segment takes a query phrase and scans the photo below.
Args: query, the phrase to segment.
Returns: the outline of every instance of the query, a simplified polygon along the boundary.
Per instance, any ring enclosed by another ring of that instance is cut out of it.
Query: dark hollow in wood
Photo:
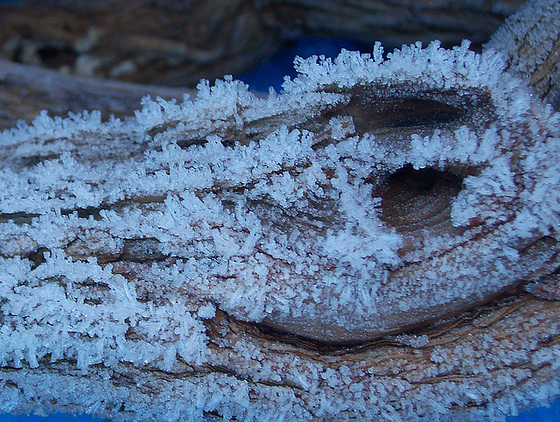
[[[382,199],[382,219],[401,233],[417,230],[419,226],[430,227],[450,219],[450,206],[453,199],[458,195],[461,190],[463,178],[449,171],[444,171],[432,168],[414,169],[410,164],[389,175],[386,183],[378,193]]]

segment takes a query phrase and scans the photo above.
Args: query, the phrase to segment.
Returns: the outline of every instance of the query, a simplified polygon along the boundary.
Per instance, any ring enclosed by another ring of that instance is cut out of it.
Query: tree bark
[[[118,118],[130,117],[139,108],[142,98],[149,96],[154,98],[159,97],[168,100],[174,99],[182,100],[183,96],[195,94],[195,90],[135,84],[123,82],[68,75],[60,72],[0,60],[0,130],[8,129],[15,126],[18,120],[32,121],[42,110],[46,110],[50,115],[63,116],[70,112],[77,113],[89,110],[101,110],[103,120],[107,119],[112,115]]]
[[[453,49],[410,47],[384,61],[378,46],[372,60],[346,53],[335,63],[300,62],[300,77],[280,95],[260,100],[231,80],[201,86],[197,99],[180,105],[155,100],[120,123],[89,114],[58,120],[40,116],[33,125],[0,134],[0,349],[0,412],[84,412],[114,420],[399,420],[493,420],[558,397],[560,291],[558,165],[559,118],[544,101],[559,85],[555,76],[528,89],[530,81],[559,67],[555,41],[560,33],[557,1],[530,2],[503,30],[507,34],[530,9],[533,21],[547,23],[547,32],[531,38],[529,30],[505,50],[509,37],[497,35],[482,56],[463,46]],[[70,94],[78,96],[73,104],[129,115],[130,105],[147,91],[176,97],[177,91],[66,77],[6,64],[0,76],[0,98],[29,98],[33,106],[44,104],[43,95],[24,94],[23,80],[29,92],[43,92],[57,114]],[[514,59],[527,49],[548,58],[523,68]],[[26,110],[20,101],[8,100],[6,122]],[[127,100],[121,110],[114,105],[114,98]]]
[[[507,56],[509,69],[522,75],[525,79],[529,80],[530,84],[540,97],[553,104],[556,109],[560,111],[560,67],[558,63],[560,59],[560,34],[554,31],[548,32],[550,28],[556,27],[557,17],[552,13],[544,20],[541,13],[535,13],[526,6],[521,11],[510,18],[508,24],[503,26],[493,37],[486,47],[495,49]]]
[[[375,41],[382,41],[389,49],[420,40],[426,43],[439,38],[446,46],[458,45],[465,37],[479,47],[519,5],[521,0],[495,0],[483,2],[468,0],[454,1],[386,1],[370,0],[353,2],[294,0],[271,0],[263,1],[241,0],[190,2],[139,0],[127,1],[126,7],[112,0],[89,2],[67,0],[54,2],[32,1],[0,4],[0,50],[3,58],[37,66],[45,66],[80,75],[119,79],[132,82],[185,86],[194,87],[202,77],[212,79],[228,74],[238,75],[272,55],[283,45],[304,34],[316,34],[349,38],[363,42],[369,52]]]

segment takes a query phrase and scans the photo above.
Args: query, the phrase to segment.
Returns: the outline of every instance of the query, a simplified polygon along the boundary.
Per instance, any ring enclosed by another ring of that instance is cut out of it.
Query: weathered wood
[[[83,75],[122,79],[133,82],[195,86],[201,78],[213,78],[229,73],[237,73],[277,51],[277,34],[265,26],[261,8],[254,1],[236,0],[219,0],[199,2],[185,2],[138,0],[128,1],[125,8],[120,2],[112,0],[89,2],[71,0],[50,2],[34,1],[0,5],[0,42],[5,58],[33,65],[43,65]]]
[[[507,23],[493,36],[487,47],[497,49],[508,58],[508,69],[519,73],[530,82],[530,84],[540,97],[553,104],[557,110],[560,110],[560,31],[551,29],[556,27],[560,8],[556,5],[549,5],[550,12],[545,19],[540,11],[536,12],[529,7],[525,6],[509,19]]]
[[[459,44],[465,37],[480,46],[522,1],[518,0],[495,0],[483,2],[470,0],[453,1],[390,1],[366,0],[351,2],[295,0],[271,0],[267,1],[241,0],[186,2],[138,0],[128,1],[126,7],[113,0],[90,2],[70,0],[47,2],[37,0],[0,5],[0,52],[4,58],[28,64],[45,66],[81,75],[115,78],[133,82],[195,86],[202,77],[212,79],[228,74],[238,75],[276,52],[280,46],[303,34],[316,34],[347,37],[364,42],[369,50],[375,41],[381,41],[391,49],[406,43],[439,39],[447,46]]]
[[[403,44],[421,41],[427,44],[436,39],[446,46],[458,45],[463,39],[469,39],[478,47],[488,39],[503,22],[504,18],[514,12],[523,2],[516,0],[483,2],[468,0],[454,1],[438,0],[434,1],[392,0],[387,1],[363,0],[344,2],[333,0],[320,1],[310,0],[273,0],[276,22],[283,25],[286,31],[295,29],[305,33],[312,33],[341,35],[370,44],[380,40],[389,47],[398,47]]]
[[[0,130],[7,129],[15,126],[18,120],[32,121],[43,109],[53,116],[64,116],[70,112],[77,113],[89,110],[98,110],[102,112],[102,118],[107,119],[112,115],[118,118],[130,116],[139,108],[141,99],[149,95],[154,98],[159,97],[169,100],[174,98],[180,100],[186,95],[194,94],[194,90],[155,86],[151,86],[99,79],[67,75],[60,72],[0,60]]]
[[[218,82],[214,88],[202,85],[198,100],[181,106],[148,102],[132,121],[102,124],[94,115],[56,123],[43,116],[31,127],[3,133],[0,148],[2,190],[0,200],[0,384],[3,388],[0,410],[14,412],[83,411],[115,420],[220,420],[234,417],[239,420],[492,420],[557,397],[560,344],[558,169],[559,116],[538,98],[550,90],[529,90],[512,65],[490,50],[477,57],[464,44],[453,51],[412,47],[384,62],[377,47],[374,61],[346,53],[334,64],[299,63],[302,76],[281,96],[258,100],[234,81]],[[532,2],[528,7],[550,23],[547,34],[559,34],[558,20],[548,19],[558,1]],[[525,35],[521,43],[550,47]],[[500,51],[500,38],[492,46]]]

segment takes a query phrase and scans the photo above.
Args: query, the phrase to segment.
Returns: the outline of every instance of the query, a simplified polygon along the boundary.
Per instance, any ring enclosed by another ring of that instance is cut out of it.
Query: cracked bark
[[[474,393],[481,388],[487,391],[487,397],[465,398],[463,403],[454,405],[452,414],[442,420],[457,420],[468,415],[469,408],[483,408],[488,402],[508,395],[509,391],[496,389],[492,384],[493,377],[507,376],[514,371],[521,373],[510,388],[522,392],[555,379],[554,370],[548,363],[543,365],[533,362],[535,356],[557,347],[560,335],[556,317],[560,311],[560,301],[541,299],[524,292],[512,297],[503,299],[415,332],[414,335],[427,335],[430,341],[424,346],[411,346],[405,337],[393,336],[360,345],[334,347],[271,332],[230,318],[222,312],[208,322],[211,334],[211,355],[208,363],[199,366],[187,365],[179,361],[170,372],[148,366],[138,367],[123,362],[109,370],[101,365],[94,367],[86,376],[76,371],[74,361],[50,362],[47,356],[40,363],[40,372],[60,375],[62,379],[74,376],[91,385],[91,389],[104,388],[108,376],[113,389],[134,388],[141,397],[150,401],[170,393],[171,386],[180,385],[180,381],[199,379],[211,373],[232,377],[249,386],[258,385],[289,390],[304,402],[317,393],[295,379],[293,371],[281,373],[294,358],[298,359],[298,371],[303,378],[316,365],[336,370],[344,366],[351,368],[351,377],[360,378],[369,373],[375,373],[375,385],[363,386],[379,391],[380,385],[395,397],[391,402],[398,414],[404,410],[399,404],[400,398],[399,391],[409,397],[421,397],[425,388],[432,389],[449,384],[467,383]],[[17,389],[27,375],[38,372],[25,366],[21,368],[2,367],[2,376],[5,389]],[[240,342],[252,344],[261,351],[258,363],[242,353],[235,353],[232,346]],[[39,396],[41,409],[46,412],[60,411],[63,404],[51,399],[53,392],[45,392]],[[118,397],[105,403],[105,409],[118,409],[113,417],[123,418],[135,416],[126,410],[123,400]],[[280,379],[270,380],[262,379],[262,370],[267,364],[279,370]],[[316,388],[335,396],[338,389],[327,385],[325,381],[317,381]],[[325,419],[311,410],[308,416],[315,420],[339,420],[343,415],[332,415]],[[533,319],[539,314],[539,321],[524,329],[519,329]],[[208,413],[208,420],[221,420],[220,415]],[[25,411],[34,409],[36,405],[29,404],[21,408]],[[492,352],[485,347],[490,340],[494,340]],[[434,356],[453,356],[453,359],[435,359]],[[497,359],[501,352],[505,354],[504,362]],[[267,397],[258,397],[266,405]],[[488,369],[481,374],[481,368]]]
[[[40,65],[79,74],[116,78],[134,82],[193,86],[202,78],[214,78],[229,74],[238,75],[275,53],[281,45],[292,41],[302,34],[313,34],[343,36],[366,43],[368,51],[375,41],[381,40],[388,48],[399,47],[404,43],[439,39],[447,46],[459,44],[463,38],[469,39],[479,47],[522,2],[518,0],[495,0],[483,2],[468,0],[454,1],[389,1],[369,0],[352,2],[292,0],[270,0],[264,1],[242,0],[187,2],[136,0],[127,2],[127,7],[115,7],[116,1],[108,0],[91,3],[67,0],[52,2],[31,1],[0,5],[0,49],[2,57],[33,65]]]

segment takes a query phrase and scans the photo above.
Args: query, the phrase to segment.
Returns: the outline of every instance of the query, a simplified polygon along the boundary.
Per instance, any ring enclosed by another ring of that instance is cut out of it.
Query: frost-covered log
[[[487,40],[505,18],[519,6],[522,0],[456,0],[452,1],[366,0],[343,2],[336,0],[219,0],[193,1],[161,0],[127,0],[125,7],[117,0],[82,1],[78,0],[27,0],[0,4],[0,57],[38,66],[45,66],[81,75],[93,75],[137,82],[195,86],[202,77],[212,79],[227,74],[239,74],[270,56],[282,45],[304,34],[345,36],[371,45],[378,40],[394,47],[418,40],[429,41],[438,39],[448,46],[458,44],[464,37],[479,45]]]
[[[499,50],[507,57],[508,69],[517,73],[529,80],[532,87],[542,98],[553,103],[556,109],[560,111],[560,36],[557,30],[559,15],[560,11],[557,6],[544,4],[544,8],[550,8],[545,14],[541,8],[535,13],[534,8],[526,6],[510,18],[509,22],[498,30],[486,47]]]
[[[530,88],[528,76],[544,68],[537,59],[529,72],[512,60],[520,45],[505,49],[509,38],[498,35],[481,55],[470,51],[468,41],[448,51],[437,44],[404,46],[385,57],[378,43],[370,56],[344,51],[333,61],[315,57],[297,61],[298,77],[285,83],[283,92],[261,100],[233,79],[200,84],[197,97],[180,103],[146,99],[133,119],[102,121],[97,111],[58,119],[42,114],[32,123],[0,134],[0,359],[1,411],[50,413],[56,411],[85,412],[115,420],[493,420],[559,396],[560,300],[558,243],[560,219],[560,116],[545,100],[548,90]],[[518,37],[537,51],[554,47],[560,33],[559,1],[530,2],[536,37]],[[538,22],[547,22],[545,33]]]
[[[6,129],[16,126],[18,120],[32,121],[42,110],[47,110],[50,115],[65,115],[69,112],[77,113],[88,110],[102,110],[102,119],[108,119],[112,115],[122,118],[133,115],[141,99],[148,95],[164,98],[168,100],[182,98],[185,93],[193,93],[193,90],[156,86],[149,86],[109,80],[72,76],[59,72],[31,66],[27,66],[0,59],[0,130]]]

